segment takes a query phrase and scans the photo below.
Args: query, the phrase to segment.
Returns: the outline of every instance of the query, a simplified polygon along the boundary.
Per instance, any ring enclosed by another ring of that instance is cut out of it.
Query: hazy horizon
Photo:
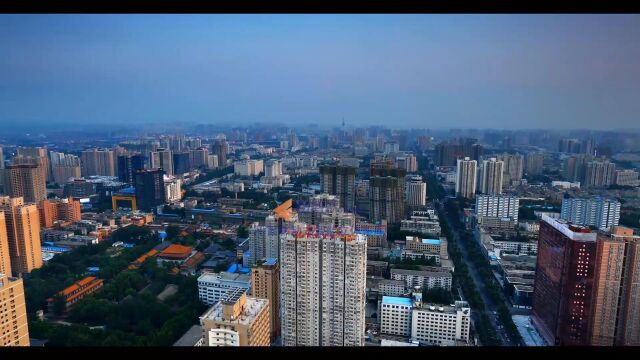
[[[640,46],[640,16],[636,15],[0,15],[0,104],[0,126],[52,128],[63,124],[113,127],[156,124],[166,125],[203,124],[243,127],[257,122],[307,126],[312,122],[324,127],[339,126],[344,118],[348,128],[382,124],[390,128],[469,129],[583,129],[606,130],[638,128],[636,117],[640,110]]]

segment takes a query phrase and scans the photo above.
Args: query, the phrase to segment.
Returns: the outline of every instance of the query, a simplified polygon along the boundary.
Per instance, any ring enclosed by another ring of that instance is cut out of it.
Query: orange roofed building
[[[58,293],[60,295],[62,295],[65,301],[65,311],[68,311],[73,305],[86,296],[98,290],[103,287],[103,280],[95,277],[89,276],[77,282]],[[55,300],[54,297],[47,299],[49,312],[52,312],[54,307]]]
[[[191,255],[192,251],[192,247],[188,246],[185,246],[177,244],[172,244],[156,256],[161,260],[168,261],[183,261],[187,259]]]
[[[128,269],[131,270],[139,268],[140,264],[141,266],[147,258],[156,256],[158,254],[158,250],[153,249],[138,258],[133,262],[129,265]]]

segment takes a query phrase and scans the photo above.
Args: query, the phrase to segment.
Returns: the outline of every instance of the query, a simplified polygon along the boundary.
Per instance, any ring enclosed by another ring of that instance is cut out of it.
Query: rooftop
[[[180,347],[193,347],[202,337],[202,330],[200,325],[193,325],[184,335],[173,344],[173,346]]]
[[[164,258],[177,259],[184,259],[188,257],[191,253],[192,247],[176,244],[172,244],[161,252],[158,257]]]
[[[424,244],[435,245],[440,245],[441,241],[442,240],[436,239],[423,239],[420,241]]]
[[[268,304],[268,299],[261,299],[248,296],[247,295],[245,304],[240,315],[234,320],[228,319],[224,319],[224,307],[222,302],[218,302],[205,312],[200,318],[201,325],[203,321],[213,321],[220,322],[224,321],[226,323],[247,325],[253,322],[257,316]]]
[[[382,303],[385,304],[398,305],[411,307],[413,303],[411,299],[409,298],[401,297],[383,296]]]

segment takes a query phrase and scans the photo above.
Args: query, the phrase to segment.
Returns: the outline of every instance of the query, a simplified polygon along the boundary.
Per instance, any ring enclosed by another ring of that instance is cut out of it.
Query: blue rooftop
[[[133,187],[127,187],[129,188],[124,188],[119,191],[122,193],[135,194],[135,188]]]
[[[263,265],[270,266],[276,265],[277,261],[277,258],[266,258],[264,262],[263,261]]]
[[[355,232],[358,234],[360,234],[374,236],[383,236],[384,234],[384,232],[383,231],[365,230],[360,230]]]
[[[57,251],[65,252],[70,250],[70,249],[65,247],[51,246],[43,246],[42,245],[41,250],[54,252]]]
[[[409,298],[401,297],[383,296],[382,303],[385,304],[397,305],[406,306],[412,306],[412,300]]]
[[[422,239],[422,243],[424,244],[435,245],[440,245],[441,241],[438,239]]]

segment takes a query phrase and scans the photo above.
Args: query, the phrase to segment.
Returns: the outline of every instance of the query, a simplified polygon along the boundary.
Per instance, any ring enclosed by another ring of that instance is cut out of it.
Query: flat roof
[[[276,265],[277,261],[277,258],[266,258],[263,263],[262,265],[271,266]]]
[[[384,235],[384,231],[365,230],[358,230],[354,232],[358,233],[356,234],[361,234],[371,236],[382,236]]]
[[[438,239],[423,239],[420,241],[424,244],[435,245],[440,245],[441,241]]]
[[[410,298],[398,297],[387,296],[383,296],[382,303],[385,304],[399,305],[406,306],[412,306],[412,301]]]

